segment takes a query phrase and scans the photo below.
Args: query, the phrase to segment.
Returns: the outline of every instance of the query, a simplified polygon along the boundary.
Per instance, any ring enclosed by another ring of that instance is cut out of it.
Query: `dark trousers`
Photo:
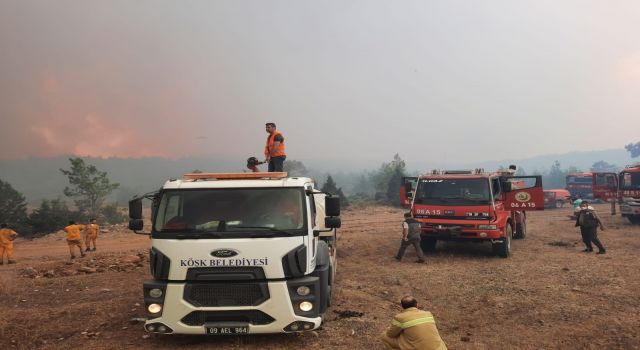
[[[422,250],[420,246],[420,242],[421,242],[420,238],[416,238],[418,239],[401,240],[401,242],[400,247],[396,256],[396,257],[399,261],[403,256],[407,247],[411,245],[413,245],[416,251],[416,254],[418,258],[418,260],[422,260],[424,259],[424,255]]]
[[[286,158],[286,156],[276,156],[278,157],[274,157],[270,158],[268,165],[268,172],[283,172],[283,164]]]
[[[596,245],[600,251],[605,251],[604,247],[598,238],[597,233],[597,227],[584,227],[580,226],[583,241],[586,246],[586,249],[593,250],[592,243]]]

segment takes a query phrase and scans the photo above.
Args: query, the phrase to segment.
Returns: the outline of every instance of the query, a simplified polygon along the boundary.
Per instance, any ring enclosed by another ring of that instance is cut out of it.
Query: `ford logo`
[[[230,249],[217,249],[211,252],[211,254],[212,256],[220,258],[227,258],[232,257],[238,255],[238,252],[234,250]]]

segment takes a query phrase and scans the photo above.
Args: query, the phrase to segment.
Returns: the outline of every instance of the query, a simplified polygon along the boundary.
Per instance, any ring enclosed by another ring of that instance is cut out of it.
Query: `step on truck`
[[[594,196],[595,198],[612,203],[612,214],[615,214],[615,203],[619,203],[620,212],[622,216],[627,218],[633,224],[640,224],[640,163],[626,166],[624,170],[619,173],[602,172],[593,174],[592,181]]]
[[[414,217],[422,224],[421,245],[424,251],[435,250],[438,241],[484,242],[491,242],[494,253],[501,257],[509,257],[511,253],[511,240],[524,238],[526,234],[526,211],[545,209],[541,176],[513,176],[507,172],[485,173],[481,168],[473,171],[434,171],[416,178],[417,184],[414,193],[408,193],[412,196],[411,211]]]
[[[340,199],[317,190],[312,178],[288,177],[286,173],[202,173],[184,175],[183,179],[173,179],[166,182],[159,191],[131,200],[129,204],[130,228],[133,232],[151,235],[150,268],[152,279],[143,283],[144,302],[147,312],[146,331],[167,334],[201,334],[216,335],[296,332],[318,329],[331,300],[336,270],[336,228],[340,227]],[[150,232],[144,233],[142,198],[152,199]]]

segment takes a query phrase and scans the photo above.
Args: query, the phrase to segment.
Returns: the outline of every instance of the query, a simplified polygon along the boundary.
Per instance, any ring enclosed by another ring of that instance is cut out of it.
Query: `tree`
[[[394,206],[400,206],[400,189],[403,184],[402,178],[405,176],[404,170],[402,168],[396,167],[393,172],[389,180],[387,188],[386,197],[388,203]]]
[[[94,165],[87,165],[82,158],[77,157],[69,159],[71,166],[70,170],[60,169],[63,174],[67,176],[72,187],[65,187],[64,194],[69,197],[74,198],[74,202],[77,208],[80,212],[85,213],[92,217],[96,217],[100,212],[100,210],[106,198],[111,192],[119,187],[119,183],[111,183],[107,177],[107,173],[99,171]]]
[[[107,223],[113,224],[124,223],[127,219],[127,215],[124,214],[121,208],[119,208],[117,203],[111,203],[103,207],[101,212],[103,216]]]
[[[6,223],[10,228],[14,229],[20,233],[23,233],[29,230],[27,224],[26,201],[24,195],[23,195],[12,187],[8,182],[5,182],[0,179],[0,223]]]
[[[544,187],[551,188],[563,188],[565,181],[565,172],[562,170],[560,162],[557,159],[552,165],[547,175],[543,177],[543,183]]]
[[[54,200],[43,200],[40,205],[40,207],[32,212],[29,216],[29,224],[31,225],[33,233],[49,233],[57,231],[65,227],[70,220],[83,221],[84,217],[78,212],[71,211],[68,207],[65,201],[58,198]]]
[[[634,143],[630,143],[626,145],[625,144],[625,149],[629,152],[632,158],[635,158],[640,156],[640,142],[636,142],[634,145]]]
[[[324,184],[321,188],[321,191],[329,193],[339,196],[341,205],[341,207],[345,208],[349,206],[349,202],[345,195],[344,194],[341,188],[338,188],[336,184],[331,175],[328,175],[327,179]]]
[[[618,171],[618,167],[614,164],[610,164],[603,160],[596,162],[592,165],[591,170],[591,171],[598,172],[616,172]]]
[[[300,161],[294,160],[286,160],[283,166],[283,171],[288,173],[289,176],[304,176],[308,175],[308,171],[304,164]]]
[[[406,175],[406,165],[399,155],[400,154],[395,154],[393,160],[388,163],[383,163],[378,171],[372,177],[375,187],[375,193],[374,198],[384,203],[395,205],[399,204],[399,191],[402,177]],[[394,193],[390,186],[398,185],[397,186]]]

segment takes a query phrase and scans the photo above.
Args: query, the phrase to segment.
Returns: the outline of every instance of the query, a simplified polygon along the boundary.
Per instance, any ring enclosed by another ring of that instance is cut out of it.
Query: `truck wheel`
[[[421,249],[424,251],[422,252],[431,251],[435,251],[436,249],[437,240],[432,238],[423,238],[420,243]]]
[[[526,222],[522,222],[524,223],[517,223],[516,226],[515,233],[513,238],[516,239],[524,239],[526,236]]]
[[[511,253],[511,238],[513,234],[513,230],[512,229],[511,224],[507,224],[505,231],[505,236],[502,243],[493,243],[492,247],[494,254],[495,254],[503,258],[509,257]]]

